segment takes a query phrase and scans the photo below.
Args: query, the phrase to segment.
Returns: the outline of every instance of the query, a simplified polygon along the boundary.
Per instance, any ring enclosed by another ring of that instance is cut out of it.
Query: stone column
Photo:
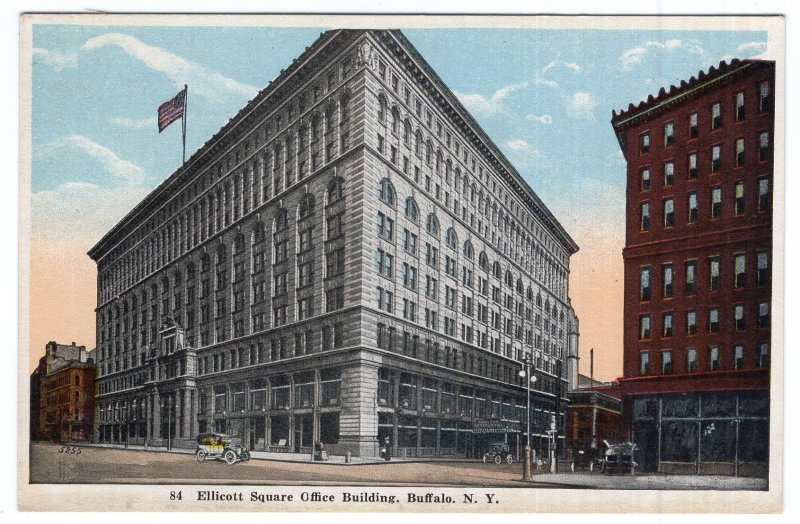
[[[355,456],[375,456],[377,452],[377,417],[376,402],[378,375],[378,368],[377,364],[361,360],[360,364],[355,364],[342,370],[340,428],[340,436],[339,443],[342,448],[350,450]]]
[[[157,439],[161,439],[161,399],[159,394],[157,390],[153,394],[151,403],[153,417],[152,420],[152,438]]]
[[[183,417],[182,428],[182,438],[192,438],[193,434],[190,427],[191,423],[191,391],[188,389],[183,389],[183,404],[182,413]]]

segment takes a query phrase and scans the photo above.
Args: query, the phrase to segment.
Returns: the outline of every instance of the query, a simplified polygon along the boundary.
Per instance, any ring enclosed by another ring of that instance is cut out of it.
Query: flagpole
[[[184,89],[185,93],[184,100],[184,106],[182,122],[183,153],[183,163],[185,166],[186,160],[186,123],[188,108],[188,84],[186,84]]]

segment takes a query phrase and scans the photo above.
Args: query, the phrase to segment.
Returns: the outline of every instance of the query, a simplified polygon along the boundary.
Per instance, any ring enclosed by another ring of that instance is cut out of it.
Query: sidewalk
[[[533,483],[561,484],[566,488],[585,488],[631,490],[718,490],[722,491],[755,490],[768,490],[768,479],[709,475],[675,475],[655,474],[619,475],[609,475],[582,472],[574,473],[570,472],[553,474],[545,473],[533,475]]]

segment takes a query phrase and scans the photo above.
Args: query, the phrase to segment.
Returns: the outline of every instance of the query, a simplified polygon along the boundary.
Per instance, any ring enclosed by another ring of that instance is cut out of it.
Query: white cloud
[[[737,51],[741,52],[746,51],[755,51],[757,55],[763,53],[767,51],[767,42],[760,42],[754,41],[741,44],[737,47]]]
[[[231,94],[241,95],[251,98],[258,92],[257,88],[226,77],[199,64],[187,60],[164,49],[146,44],[132,36],[119,33],[107,33],[87,40],[81,49],[85,51],[90,51],[109,46],[117,46],[133,58],[139,60],[148,67],[166,75],[178,89],[185,84],[189,85],[192,92],[212,99]]]
[[[42,149],[44,153],[51,151],[56,148],[61,147],[70,147],[81,151],[95,160],[110,174],[124,181],[129,185],[138,184],[144,179],[145,171],[140,167],[127,160],[121,159],[111,150],[82,135],[72,135],[61,139]]]
[[[594,110],[597,105],[597,101],[593,94],[588,92],[580,91],[570,96],[565,97],[565,107],[568,115],[573,118],[582,119],[595,119]]]
[[[510,149],[519,151],[520,150],[526,150],[530,148],[529,144],[523,140],[519,139],[514,139],[516,140],[511,140],[505,143]]]
[[[157,117],[151,117],[140,119],[133,119],[125,117],[115,117],[110,120],[111,123],[122,127],[133,129],[151,128],[156,129],[157,127]]]
[[[539,85],[554,89],[560,88],[559,84],[553,80],[549,80],[537,77],[533,81],[534,85]]]
[[[526,116],[526,120],[537,122],[541,124],[548,125],[552,124],[553,122],[552,116],[548,114],[538,115],[530,114]]]
[[[645,56],[653,49],[668,50],[666,51],[680,50],[706,58],[706,51],[695,40],[685,41],[678,39],[669,39],[664,41],[647,41],[640,45],[623,51],[619,58],[621,65],[624,70],[629,70],[638,65],[641,65]]]
[[[50,50],[42,48],[32,48],[33,64],[40,63],[51,67],[58,71],[76,68],[78,64],[78,55],[74,52],[63,52],[56,50]]]
[[[559,65],[572,70],[577,73],[580,73],[582,69],[579,64],[575,63],[560,61],[552,61],[542,68],[541,72],[544,73],[554,68]]]
[[[528,82],[522,82],[504,86],[495,91],[489,99],[479,94],[468,94],[455,91],[453,92],[469,111],[477,115],[487,117],[494,116],[498,114],[505,113],[505,109],[502,105],[502,101],[510,94],[528,86]]]

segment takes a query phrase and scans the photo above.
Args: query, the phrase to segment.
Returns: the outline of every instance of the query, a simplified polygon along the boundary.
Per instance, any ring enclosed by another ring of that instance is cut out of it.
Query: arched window
[[[240,233],[235,236],[234,242],[234,252],[239,253],[243,252],[245,247],[245,239],[244,234]]]
[[[439,232],[439,222],[435,214],[429,214],[427,219],[426,228],[427,232],[432,235],[438,236]]]
[[[505,283],[509,288],[513,288],[513,276],[510,270],[507,270],[505,277]]]
[[[474,257],[474,249],[470,240],[466,240],[464,244],[464,254],[467,259],[472,260]]]
[[[396,105],[392,109],[392,117],[391,128],[392,132],[396,134],[399,130],[400,118],[400,114]]]
[[[275,229],[278,230],[288,227],[289,223],[289,214],[287,209],[283,208],[278,208],[275,213],[275,218],[274,216],[275,224]]]
[[[493,274],[495,278],[500,279],[502,278],[502,272],[500,264],[498,261],[495,261],[493,265]]]
[[[529,300],[533,300],[533,295],[532,288],[529,286],[527,289],[527,299]]]
[[[433,146],[431,141],[429,138],[426,142],[425,156],[425,160],[428,165],[431,165],[432,159],[433,150]]]
[[[447,230],[445,239],[448,246],[452,249],[457,249],[458,239],[455,231],[452,227]]]
[[[341,177],[334,177],[328,184],[327,192],[328,204],[332,203],[341,199],[343,195],[343,181]]]
[[[542,305],[542,298],[541,293],[537,293],[536,302],[537,306],[541,307]]]
[[[524,293],[524,286],[521,278],[518,278],[516,286],[517,293],[522,294]]]
[[[393,206],[395,203],[395,191],[393,186],[388,179],[384,178],[379,182],[378,189],[378,197],[383,201],[388,204]]]
[[[415,134],[415,152],[418,156],[422,154],[422,143],[423,139],[421,131],[417,130]]]
[[[484,251],[482,251],[479,256],[479,265],[483,270],[488,271],[489,269],[489,262],[488,257]]]
[[[263,242],[266,238],[266,231],[263,222],[259,221],[254,226],[254,240],[257,242]]]
[[[208,271],[210,269],[211,263],[210,255],[208,253],[204,253],[201,258],[201,271],[204,272]],[[147,300],[143,297],[143,301]]]
[[[407,117],[404,121],[404,133],[403,138],[406,145],[410,145],[411,139],[411,133],[412,131],[411,124],[408,118]]]
[[[301,200],[299,206],[298,215],[300,219],[306,218],[314,213],[315,207],[315,196],[311,193],[307,193]]]
[[[406,217],[415,222],[417,222],[419,213],[417,204],[413,197],[407,197],[405,204],[405,213]]]

